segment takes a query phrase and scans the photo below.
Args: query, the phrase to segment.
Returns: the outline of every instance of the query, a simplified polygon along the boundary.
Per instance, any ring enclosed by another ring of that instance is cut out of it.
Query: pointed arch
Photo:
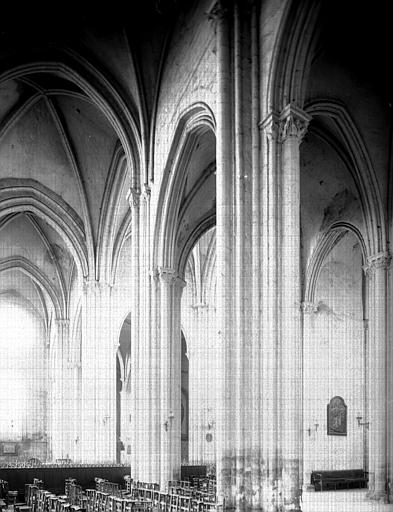
[[[20,257],[11,257],[0,260],[0,273],[14,270],[18,270],[28,276],[42,291],[46,292],[49,296],[55,311],[56,319],[61,319],[65,318],[66,306],[64,302],[57,292],[55,288],[51,282],[39,268],[24,257],[18,256]]]
[[[201,221],[191,233],[184,246],[179,258],[178,266],[180,275],[184,276],[187,260],[193,248],[200,238],[209,230],[216,225],[216,217],[215,213],[208,213]]]
[[[131,214],[131,210],[129,209],[124,217],[117,234],[113,245],[110,284],[112,285],[115,283],[120,254],[122,248],[125,241],[131,236],[132,218]]]
[[[113,78],[109,79],[102,71],[97,69],[91,62],[75,51],[66,47],[61,49],[52,47],[45,50],[45,53],[40,53],[40,60],[36,60],[36,56],[25,51],[23,55],[14,56],[10,62],[3,62],[3,69],[7,70],[0,74],[0,84],[6,81],[16,79],[33,74],[51,73],[62,77],[79,87],[108,120],[118,136],[123,147],[132,176],[131,183],[133,187],[140,188],[140,172],[142,165],[141,154],[142,145],[140,131],[134,115],[120,91],[118,86],[114,86]]]
[[[181,194],[187,174],[187,165],[190,158],[200,136],[209,131],[215,133],[215,118],[210,108],[204,103],[197,103],[192,105],[180,115],[163,175],[159,196],[153,242],[153,266],[160,266],[179,270],[180,261],[176,260],[175,249],[175,243],[177,222],[176,221],[180,210]],[[182,257],[183,273],[185,262]]]
[[[325,259],[331,251],[349,231],[355,235],[359,242],[361,247],[363,262],[367,262],[367,250],[361,232],[352,224],[344,222],[335,222],[327,229],[319,241],[313,252],[306,270],[305,281],[304,302],[309,303],[313,303],[314,301],[316,286],[323,263]]]
[[[321,6],[321,0],[308,0],[301,2],[290,0],[285,7],[273,51],[269,73],[267,88],[266,112],[281,112],[287,104],[292,103],[302,107],[304,102],[307,82],[311,64],[316,46],[318,26],[317,22]]]
[[[355,123],[346,108],[342,103],[332,99],[316,99],[305,106],[306,112],[312,115],[314,119],[326,117],[332,120],[340,137],[339,141],[344,149],[344,156],[336,143],[334,149],[340,154],[353,178],[359,193],[366,229],[366,241],[367,251],[369,255],[375,254],[386,251],[386,220],[381,196],[375,171],[365,144]]]
[[[29,212],[41,218],[49,224],[52,228],[56,230],[66,243],[76,262],[83,276],[89,275],[89,267],[85,237],[82,221],[72,208],[59,196],[52,191],[35,180],[7,178],[0,181],[0,223],[2,218],[21,212]]]
[[[127,177],[126,164],[124,151],[121,145],[117,144],[115,148],[105,186],[105,190],[101,205],[97,241],[97,280],[104,278],[106,282],[110,283],[113,275],[113,265],[117,261],[113,259],[115,242],[116,215],[119,205],[120,195]]]

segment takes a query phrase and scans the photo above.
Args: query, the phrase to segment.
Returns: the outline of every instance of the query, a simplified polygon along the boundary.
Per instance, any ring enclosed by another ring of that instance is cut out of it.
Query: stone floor
[[[340,491],[314,492],[305,492],[303,495],[303,502],[302,511],[305,512],[389,512],[393,512],[393,504],[385,504],[371,501],[366,498],[366,490],[361,489],[348,491],[344,490]]]
[[[374,502],[366,499],[366,490],[360,489],[358,490],[349,491],[343,490],[344,491],[313,492],[307,492],[303,493],[303,497],[302,512],[393,512],[393,504],[386,504]],[[3,512],[13,512],[13,507],[5,508]]]

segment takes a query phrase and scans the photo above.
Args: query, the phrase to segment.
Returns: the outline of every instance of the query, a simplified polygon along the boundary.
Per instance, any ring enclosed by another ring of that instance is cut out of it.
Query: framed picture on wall
[[[336,396],[332,398],[327,406],[327,435],[343,436],[347,436],[347,407],[342,397]]]

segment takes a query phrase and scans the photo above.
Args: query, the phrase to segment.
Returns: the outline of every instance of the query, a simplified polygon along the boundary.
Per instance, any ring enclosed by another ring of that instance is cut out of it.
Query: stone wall
[[[305,313],[304,330],[303,373],[304,385],[304,452],[305,484],[309,484],[309,470],[327,470],[363,468],[365,452],[363,428],[358,425],[356,417],[360,414],[365,419],[365,345],[363,316],[362,263],[362,255],[359,243],[353,234],[347,233],[330,252],[322,263],[315,291],[315,311]],[[327,405],[334,396],[342,396],[347,406],[347,436],[327,436]]]

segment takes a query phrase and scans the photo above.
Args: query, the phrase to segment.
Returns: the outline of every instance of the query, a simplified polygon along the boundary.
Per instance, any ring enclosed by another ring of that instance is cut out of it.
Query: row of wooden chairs
[[[68,478],[65,482],[65,494],[70,504],[84,508],[85,502],[86,497],[81,486],[77,484],[76,479]]]
[[[128,474],[124,479],[126,484],[127,496],[137,500],[140,499],[151,502],[153,510],[157,510],[169,512],[197,512],[211,510],[215,510],[216,506],[216,494],[207,490],[213,488],[207,485],[207,478],[204,486],[200,489],[193,486],[190,480],[170,481],[168,484],[168,493],[161,492],[158,484],[146,483],[132,480]]]
[[[214,502],[209,495],[209,500],[204,495],[202,499],[192,496],[188,496],[172,492],[167,493],[159,490],[155,484],[153,489],[151,484],[144,484],[138,481],[138,487],[131,486],[131,492],[122,497],[114,496],[92,489],[86,490],[86,512],[173,512],[209,512],[216,509],[215,500]]]
[[[134,499],[130,497],[124,497],[114,496],[95,489],[86,489],[86,512],[152,512],[151,502],[141,499]]]
[[[7,497],[7,493],[9,489],[8,481],[7,481],[0,479],[0,499],[5,498]]]
[[[54,494],[49,491],[42,489],[38,489],[35,493],[35,499],[33,499],[32,508],[32,512],[78,512],[83,509],[79,506],[75,505],[71,505],[66,495],[58,495]]]
[[[216,479],[211,477],[191,477],[190,479],[190,483],[192,487],[196,488],[199,490],[213,494],[216,494]]]
[[[122,491],[120,488],[119,484],[111,482],[105,479],[95,477],[95,481],[96,485],[96,490],[102,492],[115,496],[121,497],[122,495]]]

